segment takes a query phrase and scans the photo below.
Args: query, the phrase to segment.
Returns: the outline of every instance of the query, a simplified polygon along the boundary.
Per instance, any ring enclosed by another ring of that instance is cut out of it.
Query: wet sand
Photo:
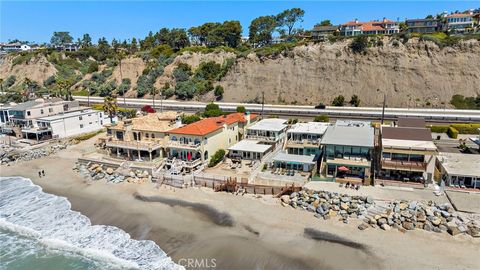
[[[90,218],[93,224],[106,224],[116,226],[130,233],[133,238],[153,240],[177,262],[184,258],[215,259],[217,269],[406,269],[475,269],[480,263],[478,253],[480,241],[467,236],[452,237],[445,234],[437,234],[420,231],[404,233],[393,231],[388,232],[370,229],[363,231],[358,230],[354,221],[344,224],[336,220],[317,220],[311,213],[283,207],[272,197],[237,196],[225,193],[216,193],[206,188],[175,189],[168,187],[155,188],[154,184],[108,184],[103,181],[88,183],[72,170],[77,157],[92,147],[86,142],[48,157],[1,168],[1,176],[21,176],[29,178],[47,192],[67,197],[71,203],[73,209],[81,212]],[[43,168],[48,175],[44,178],[38,178],[37,172]]]

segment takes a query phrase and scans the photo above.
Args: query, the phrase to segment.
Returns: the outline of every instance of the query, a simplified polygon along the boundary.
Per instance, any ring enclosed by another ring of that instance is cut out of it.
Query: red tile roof
[[[378,25],[374,24],[370,22],[366,23],[362,25],[362,30],[365,31],[375,31],[375,30],[379,31],[384,30],[384,28]]]
[[[449,18],[454,18],[469,17],[473,17],[473,15],[472,14],[458,13],[454,13],[456,14],[451,14],[446,17]]]
[[[175,134],[196,135],[201,136],[206,135],[215,131],[219,129],[223,128],[224,124],[229,125],[240,122],[245,124],[246,120],[243,113],[234,113],[222,116],[206,118],[191,124],[186,125],[182,127],[174,129],[169,131],[169,133]],[[258,116],[254,114],[250,114],[250,119],[252,120]]]

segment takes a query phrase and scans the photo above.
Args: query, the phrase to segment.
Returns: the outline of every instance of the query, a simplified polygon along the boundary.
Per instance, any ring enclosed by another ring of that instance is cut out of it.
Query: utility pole
[[[160,94],[160,112],[163,113],[163,91],[161,91]]]
[[[383,126],[384,122],[385,107],[386,105],[386,95],[384,92],[384,97],[382,111],[381,123]]]
[[[264,91],[262,91],[262,100],[261,115],[262,120],[264,117]]]

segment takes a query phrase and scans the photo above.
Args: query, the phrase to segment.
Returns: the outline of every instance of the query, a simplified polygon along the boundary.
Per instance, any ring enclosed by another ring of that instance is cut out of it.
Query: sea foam
[[[89,219],[80,213],[71,210],[71,204],[66,198],[44,193],[40,187],[35,185],[28,179],[20,177],[0,177],[0,229],[12,232],[35,241],[49,249],[59,251],[64,251],[88,258],[105,261],[116,267],[131,269],[183,269],[183,267],[174,263],[171,258],[152,241],[148,240],[137,240],[131,239],[129,234],[114,226],[92,225]]]

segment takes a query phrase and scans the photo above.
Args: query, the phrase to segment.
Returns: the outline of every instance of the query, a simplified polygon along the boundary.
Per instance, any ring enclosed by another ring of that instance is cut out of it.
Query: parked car
[[[315,105],[315,109],[324,109],[327,107],[322,103],[318,104],[316,107]]]

